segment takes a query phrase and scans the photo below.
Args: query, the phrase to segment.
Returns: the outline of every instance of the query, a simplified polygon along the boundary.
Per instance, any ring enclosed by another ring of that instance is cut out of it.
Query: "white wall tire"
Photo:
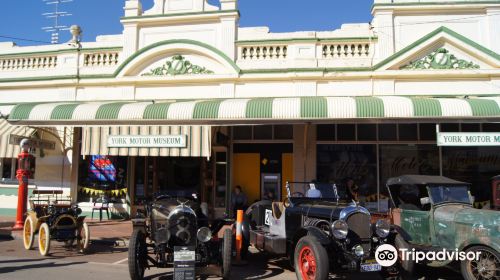
[[[39,251],[42,256],[46,256],[49,254],[51,241],[50,238],[50,231],[49,227],[47,223],[43,223],[40,228],[39,230],[38,239]]]
[[[23,239],[24,247],[26,250],[30,250],[33,248],[35,231],[33,218],[29,215],[25,220],[23,231]]]
[[[90,233],[89,229],[88,224],[84,222],[80,228],[78,230],[78,249],[80,253],[86,253],[89,247],[90,241]]]

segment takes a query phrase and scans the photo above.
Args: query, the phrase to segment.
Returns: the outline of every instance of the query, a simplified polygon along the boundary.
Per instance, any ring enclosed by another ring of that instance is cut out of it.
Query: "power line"
[[[16,37],[4,35],[0,35],[0,38],[3,38],[13,40],[22,41],[33,42],[40,43],[51,44],[51,42],[38,40],[32,39],[28,39]]]

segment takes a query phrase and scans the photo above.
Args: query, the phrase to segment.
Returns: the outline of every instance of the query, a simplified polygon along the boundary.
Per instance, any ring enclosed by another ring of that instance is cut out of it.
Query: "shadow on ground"
[[[6,273],[10,273],[22,270],[26,270],[40,268],[50,268],[68,266],[82,264],[87,263],[85,262],[77,262],[65,263],[45,262],[39,262],[41,263],[19,266],[14,266],[0,267],[0,274]],[[22,260],[17,260],[20,261]]]

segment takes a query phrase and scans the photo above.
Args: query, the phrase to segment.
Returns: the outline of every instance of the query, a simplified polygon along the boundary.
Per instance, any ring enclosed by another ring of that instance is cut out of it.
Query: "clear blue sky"
[[[355,22],[366,23],[371,20],[370,10],[373,0],[239,0],[239,7],[241,15],[240,26],[244,27],[253,26],[269,26],[272,32],[281,32],[311,30],[333,30],[339,28],[341,24]],[[97,35],[108,34],[119,34],[123,31],[119,21],[123,14],[124,0],[74,0],[74,2],[65,4],[62,9],[74,15],[67,18],[62,18],[62,24],[67,25],[77,24],[81,26],[84,32],[84,41],[93,41]],[[0,36],[8,36],[50,42],[50,34],[40,29],[53,23],[49,20],[43,18],[42,13],[51,11],[52,7],[45,4],[40,0],[2,0],[2,15],[0,19]],[[38,45],[44,43],[20,41],[0,37],[0,41],[14,41],[19,45]],[[70,36],[68,31],[62,31],[60,42],[68,41]],[[144,9],[148,9],[152,6],[153,0],[142,0]],[[209,0],[210,3],[216,4],[219,0]]]

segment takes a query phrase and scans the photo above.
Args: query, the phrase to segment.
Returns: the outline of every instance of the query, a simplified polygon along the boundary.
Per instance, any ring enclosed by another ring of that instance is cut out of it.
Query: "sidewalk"
[[[85,219],[89,226],[91,243],[104,243],[110,245],[127,247],[130,236],[132,232],[132,222],[129,220],[115,220],[98,222],[100,221],[97,219],[92,220],[90,219]],[[11,231],[11,227],[14,225],[15,219],[14,217],[0,217],[0,239],[22,239],[22,231]]]

